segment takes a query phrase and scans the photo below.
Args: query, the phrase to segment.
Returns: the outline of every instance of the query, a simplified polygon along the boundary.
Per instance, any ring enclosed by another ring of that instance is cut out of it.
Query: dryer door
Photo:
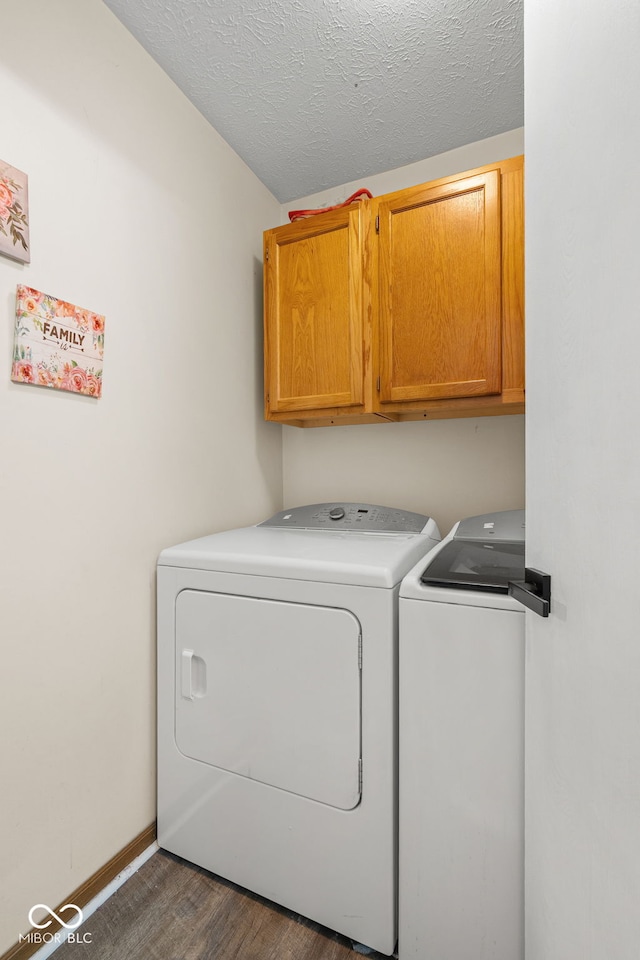
[[[182,754],[250,779],[346,810],[353,808],[360,800],[360,746],[361,740],[360,623],[352,613],[342,609],[214,593],[183,590],[176,599],[176,742]]]

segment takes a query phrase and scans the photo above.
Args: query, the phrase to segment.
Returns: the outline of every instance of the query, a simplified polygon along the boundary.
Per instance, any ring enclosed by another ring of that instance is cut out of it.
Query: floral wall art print
[[[17,293],[14,349],[11,379],[16,382],[32,384],[73,392],[99,398],[102,393],[102,377],[105,317],[89,311],[26,286],[18,284]]]
[[[30,263],[28,193],[28,176],[21,171],[0,160],[0,253],[24,263]]]

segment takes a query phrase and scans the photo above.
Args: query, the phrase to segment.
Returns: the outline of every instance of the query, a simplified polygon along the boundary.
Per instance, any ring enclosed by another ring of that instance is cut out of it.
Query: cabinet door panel
[[[502,236],[502,290],[503,316],[502,320],[503,366],[503,395],[523,399],[525,382],[524,357],[524,292],[525,288],[524,265],[524,172],[522,163],[503,172],[501,180]]]
[[[363,210],[361,204],[267,232],[265,236],[265,324],[268,394],[267,406],[272,412],[301,411],[358,405],[363,402],[363,249]]]
[[[379,204],[379,318],[381,361],[380,401],[391,402],[479,396],[501,392],[501,251],[499,170],[433,187],[404,191]]]

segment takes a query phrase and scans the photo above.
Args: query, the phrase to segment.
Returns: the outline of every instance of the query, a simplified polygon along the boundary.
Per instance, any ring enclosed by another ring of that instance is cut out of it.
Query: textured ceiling
[[[404,165],[523,125],[523,0],[104,0],[109,7],[281,203]]]

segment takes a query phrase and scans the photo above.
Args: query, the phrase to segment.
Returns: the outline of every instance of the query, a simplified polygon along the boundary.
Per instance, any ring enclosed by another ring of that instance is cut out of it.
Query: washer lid
[[[525,552],[524,541],[517,542],[468,540],[454,538],[442,548],[432,562],[428,563],[420,578],[424,585],[507,594],[509,580],[524,580]]]
[[[508,596],[508,581],[524,579],[525,544],[525,510],[514,510],[470,517],[455,524],[447,536],[422,563],[418,563],[404,578],[400,592],[402,598],[479,606],[496,606],[502,609],[521,609],[517,602]]]
[[[163,551],[159,558],[159,565],[251,575],[390,588],[396,585],[414,564],[440,541],[437,525],[430,518],[421,533],[374,533],[325,530],[288,529],[272,526],[254,526],[222,532],[174,546]]]

